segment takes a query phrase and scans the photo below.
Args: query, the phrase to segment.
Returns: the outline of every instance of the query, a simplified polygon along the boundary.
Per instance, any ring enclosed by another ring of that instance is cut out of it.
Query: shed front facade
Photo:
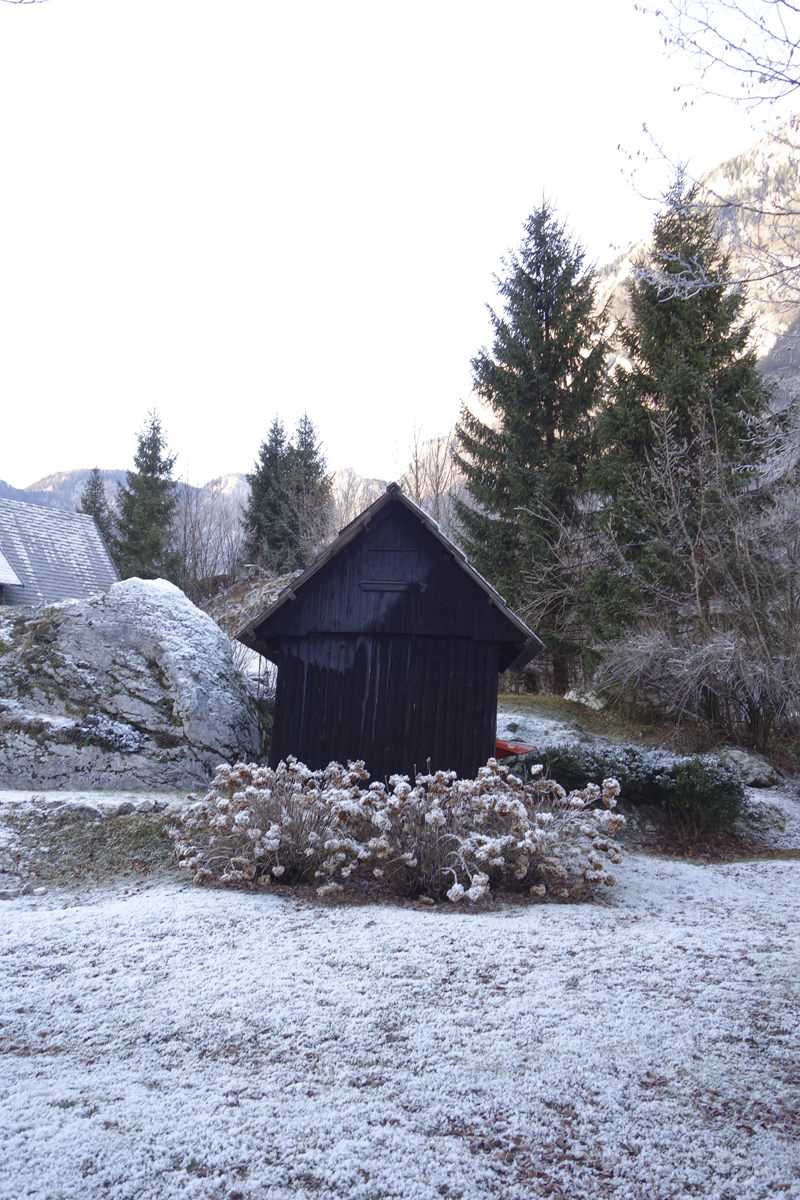
[[[502,670],[523,668],[540,650],[543,644],[508,608],[497,592],[471,568],[464,556],[395,484],[345,530],[308,570],[280,595],[274,605],[238,634],[238,639],[277,664],[277,692],[270,762],[273,766],[291,754],[316,770],[331,761],[364,760],[373,779],[427,769],[453,769],[462,777],[472,777],[494,752],[498,675]]]

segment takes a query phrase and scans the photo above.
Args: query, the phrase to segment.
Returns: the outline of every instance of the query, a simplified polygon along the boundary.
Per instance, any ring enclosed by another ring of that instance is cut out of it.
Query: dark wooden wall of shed
[[[364,759],[373,779],[425,770],[430,757],[432,769],[453,769],[462,777],[473,777],[494,751],[498,670],[498,644],[461,637],[416,637],[376,634],[370,635],[316,635],[281,639],[274,728],[270,754],[271,766],[292,753],[314,770],[331,762]]]
[[[519,634],[481,588],[471,581],[451,555],[407,509],[395,504],[380,514],[366,532],[320,570],[297,600],[285,605],[272,617],[266,617],[267,641],[287,637],[304,637],[311,633],[352,634],[380,633],[422,636],[465,636],[477,641],[493,642],[519,638]],[[521,647],[509,648],[509,662]]]
[[[399,502],[386,505],[358,535],[298,587],[296,597],[287,597],[252,628],[254,642],[278,664],[276,708],[270,759],[272,765],[293,754],[316,770],[331,761],[364,760],[373,778],[426,769],[428,757],[434,769],[450,769],[471,778],[494,751],[498,673],[516,658],[526,641],[518,626],[415,513]]]

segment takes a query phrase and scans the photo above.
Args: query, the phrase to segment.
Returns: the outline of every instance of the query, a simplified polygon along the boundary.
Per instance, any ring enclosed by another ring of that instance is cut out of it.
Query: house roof
[[[3,602],[28,606],[53,603],[72,598],[80,599],[105,590],[118,580],[119,576],[94,519],[90,516],[0,498],[0,581],[4,587]],[[4,579],[6,569],[13,578]]]
[[[519,671],[543,649],[543,643],[508,606],[496,589],[473,567],[460,549],[443,534],[438,524],[402,492],[397,483],[390,483],[381,497],[339,532],[338,536],[303,573],[296,577],[278,596],[274,603],[261,613],[236,635],[238,640],[263,653],[264,647],[256,631],[268,617],[272,620],[285,606],[298,598],[323,568],[366,531],[369,526],[392,504],[398,504],[411,512],[436,540],[471,581],[486,594],[487,599],[510,624],[511,641],[519,643],[520,652],[508,668],[513,672]]]
[[[0,586],[21,585],[21,581],[2,552],[0,550]]]

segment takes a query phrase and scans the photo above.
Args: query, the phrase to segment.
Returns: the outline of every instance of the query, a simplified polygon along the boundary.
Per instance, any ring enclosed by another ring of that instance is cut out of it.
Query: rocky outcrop
[[[728,748],[718,756],[724,761],[734,766],[739,772],[745,786],[757,788],[772,788],[778,781],[776,771],[769,762],[762,757],[739,749]]]
[[[266,751],[267,726],[247,683],[233,663],[230,640],[220,628],[169,582],[132,579],[114,585],[104,594],[39,610],[0,609],[0,787],[165,789],[204,786],[221,761],[260,759]]]

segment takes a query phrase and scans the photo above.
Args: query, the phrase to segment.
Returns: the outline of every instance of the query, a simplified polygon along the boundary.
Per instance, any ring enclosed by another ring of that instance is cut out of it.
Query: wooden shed
[[[363,759],[373,779],[425,769],[453,769],[462,777],[472,777],[494,752],[498,673],[521,670],[542,648],[542,644],[427,515],[392,483],[380,498],[340,533],[338,537],[278,598],[275,603],[237,635],[237,639],[277,664],[277,690],[270,765],[292,754],[315,770],[331,762]]]

